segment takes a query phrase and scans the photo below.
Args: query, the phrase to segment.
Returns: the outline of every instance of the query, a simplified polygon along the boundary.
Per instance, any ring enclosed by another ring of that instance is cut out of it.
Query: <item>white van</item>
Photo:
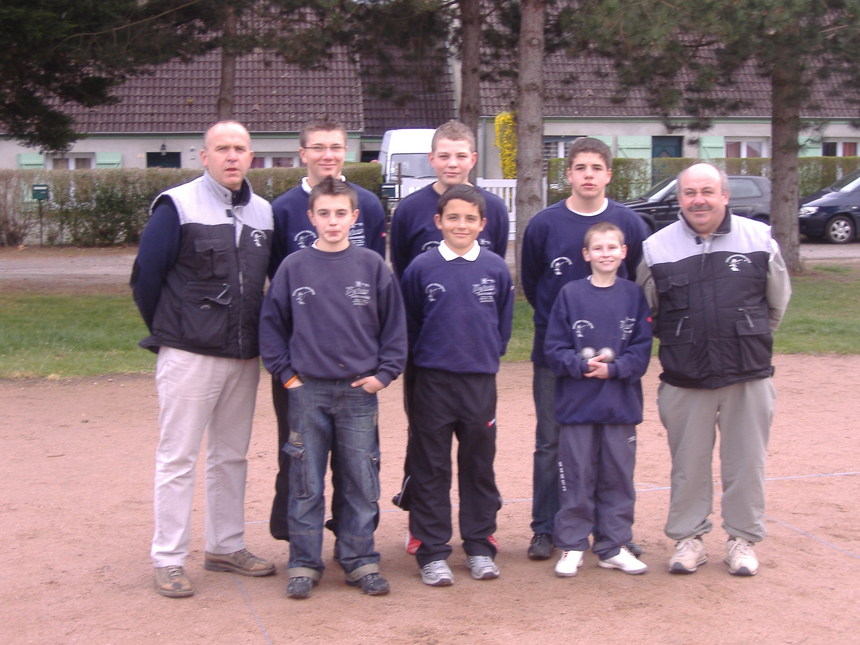
[[[382,165],[383,179],[383,194],[387,197],[396,199],[400,198],[400,180],[405,178],[424,179],[435,179],[435,173],[429,163],[428,155],[431,150],[431,143],[435,129],[398,129],[385,131],[379,154],[379,161]]]

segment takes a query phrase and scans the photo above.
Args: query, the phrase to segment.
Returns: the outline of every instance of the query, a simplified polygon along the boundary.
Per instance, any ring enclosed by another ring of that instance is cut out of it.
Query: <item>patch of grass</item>
[[[147,334],[131,297],[124,295],[63,295],[11,293],[0,295],[0,378],[59,378],[89,376],[113,373],[152,373],[156,356],[138,347],[137,342]],[[810,273],[793,280],[793,298],[784,321],[775,338],[775,352],[782,353],[823,354],[860,354],[860,267],[855,265],[829,264],[815,266]],[[524,299],[518,299],[515,305],[513,335],[504,361],[529,361],[533,336],[532,309]]]
[[[0,378],[56,378],[114,373],[144,373],[153,371],[155,355],[138,347],[136,343],[148,333],[130,296],[100,295],[55,295],[16,293],[0,295]]]
[[[815,265],[809,274],[792,278],[793,296],[785,318],[775,337],[775,351],[779,353],[800,354],[860,354],[860,266],[844,264]]]

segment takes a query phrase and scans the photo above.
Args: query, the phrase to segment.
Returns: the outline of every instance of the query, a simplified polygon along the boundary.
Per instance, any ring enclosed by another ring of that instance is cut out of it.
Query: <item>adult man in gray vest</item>
[[[662,371],[658,395],[659,414],[666,430],[672,459],[671,498],[665,533],[677,543],[668,565],[671,573],[690,574],[708,560],[702,536],[712,530],[712,453],[719,426],[723,525],[729,537],[725,561],[732,575],[754,576],[759,565],[752,546],[764,538],[764,468],[775,397],[772,381],[772,335],[783,317],[791,295],[790,280],[778,246],[766,225],[728,212],[728,182],[724,172],[712,165],[699,162],[678,176],[679,220],[643,242],[643,260],[638,277],[652,305]]]
[[[258,323],[270,252],[273,221],[271,205],[253,192],[245,176],[253,158],[248,131],[238,122],[227,121],[214,124],[207,132],[200,158],[206,171],[201,177],[160,194],[153,203],[151,217],[143,233],[131,278],[135,302],[151,334],[140,345],[157,353],[156,380],[160,406],[160,436],[156,457],[155,490],[155,529],[151,550],[157,592],[168,597],[188,597],[194,592],[183,566],[188,554],[195,468],[203,433],[207,433],[206,480],[205,569],[261,577],[275,572],[275,564],[249,553],[244,544],[244,498],[251,427],[260,370],[258,355]]]

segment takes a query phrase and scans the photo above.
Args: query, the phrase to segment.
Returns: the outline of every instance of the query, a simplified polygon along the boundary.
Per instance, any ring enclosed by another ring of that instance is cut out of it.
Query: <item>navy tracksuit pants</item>
[[[457,465],[460,500],[459,525],[464,550],[467,555],[495,556],[496,550],[489,538],[496,529],[496,514],[502,504],[493,473],[496,439],[496,389],[495,374],[463,374],[416,367],[409,413],[410,434],[407,455],[410,472],[409,532],[422,543],[415,555],[420,567],[432,561],[448,559],[452,551],[448,543],[452,536],[450,489],[452,480],[451,450],[453,436],[458,438]]]

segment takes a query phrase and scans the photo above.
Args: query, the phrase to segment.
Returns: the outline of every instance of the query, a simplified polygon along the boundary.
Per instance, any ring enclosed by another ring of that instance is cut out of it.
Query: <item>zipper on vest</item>
[[[738,308],[738,311],[742,313],[746,319],[747,323],[752,330],[754,328],[754,324],[750,316],[745,308]]]
[[[679,319],[678,323],[676,327],[675,334],[676,337],[679,337],[683,326],[684,322],[685,321],[689,319],[689,316],[685,316],[680,319]]]

